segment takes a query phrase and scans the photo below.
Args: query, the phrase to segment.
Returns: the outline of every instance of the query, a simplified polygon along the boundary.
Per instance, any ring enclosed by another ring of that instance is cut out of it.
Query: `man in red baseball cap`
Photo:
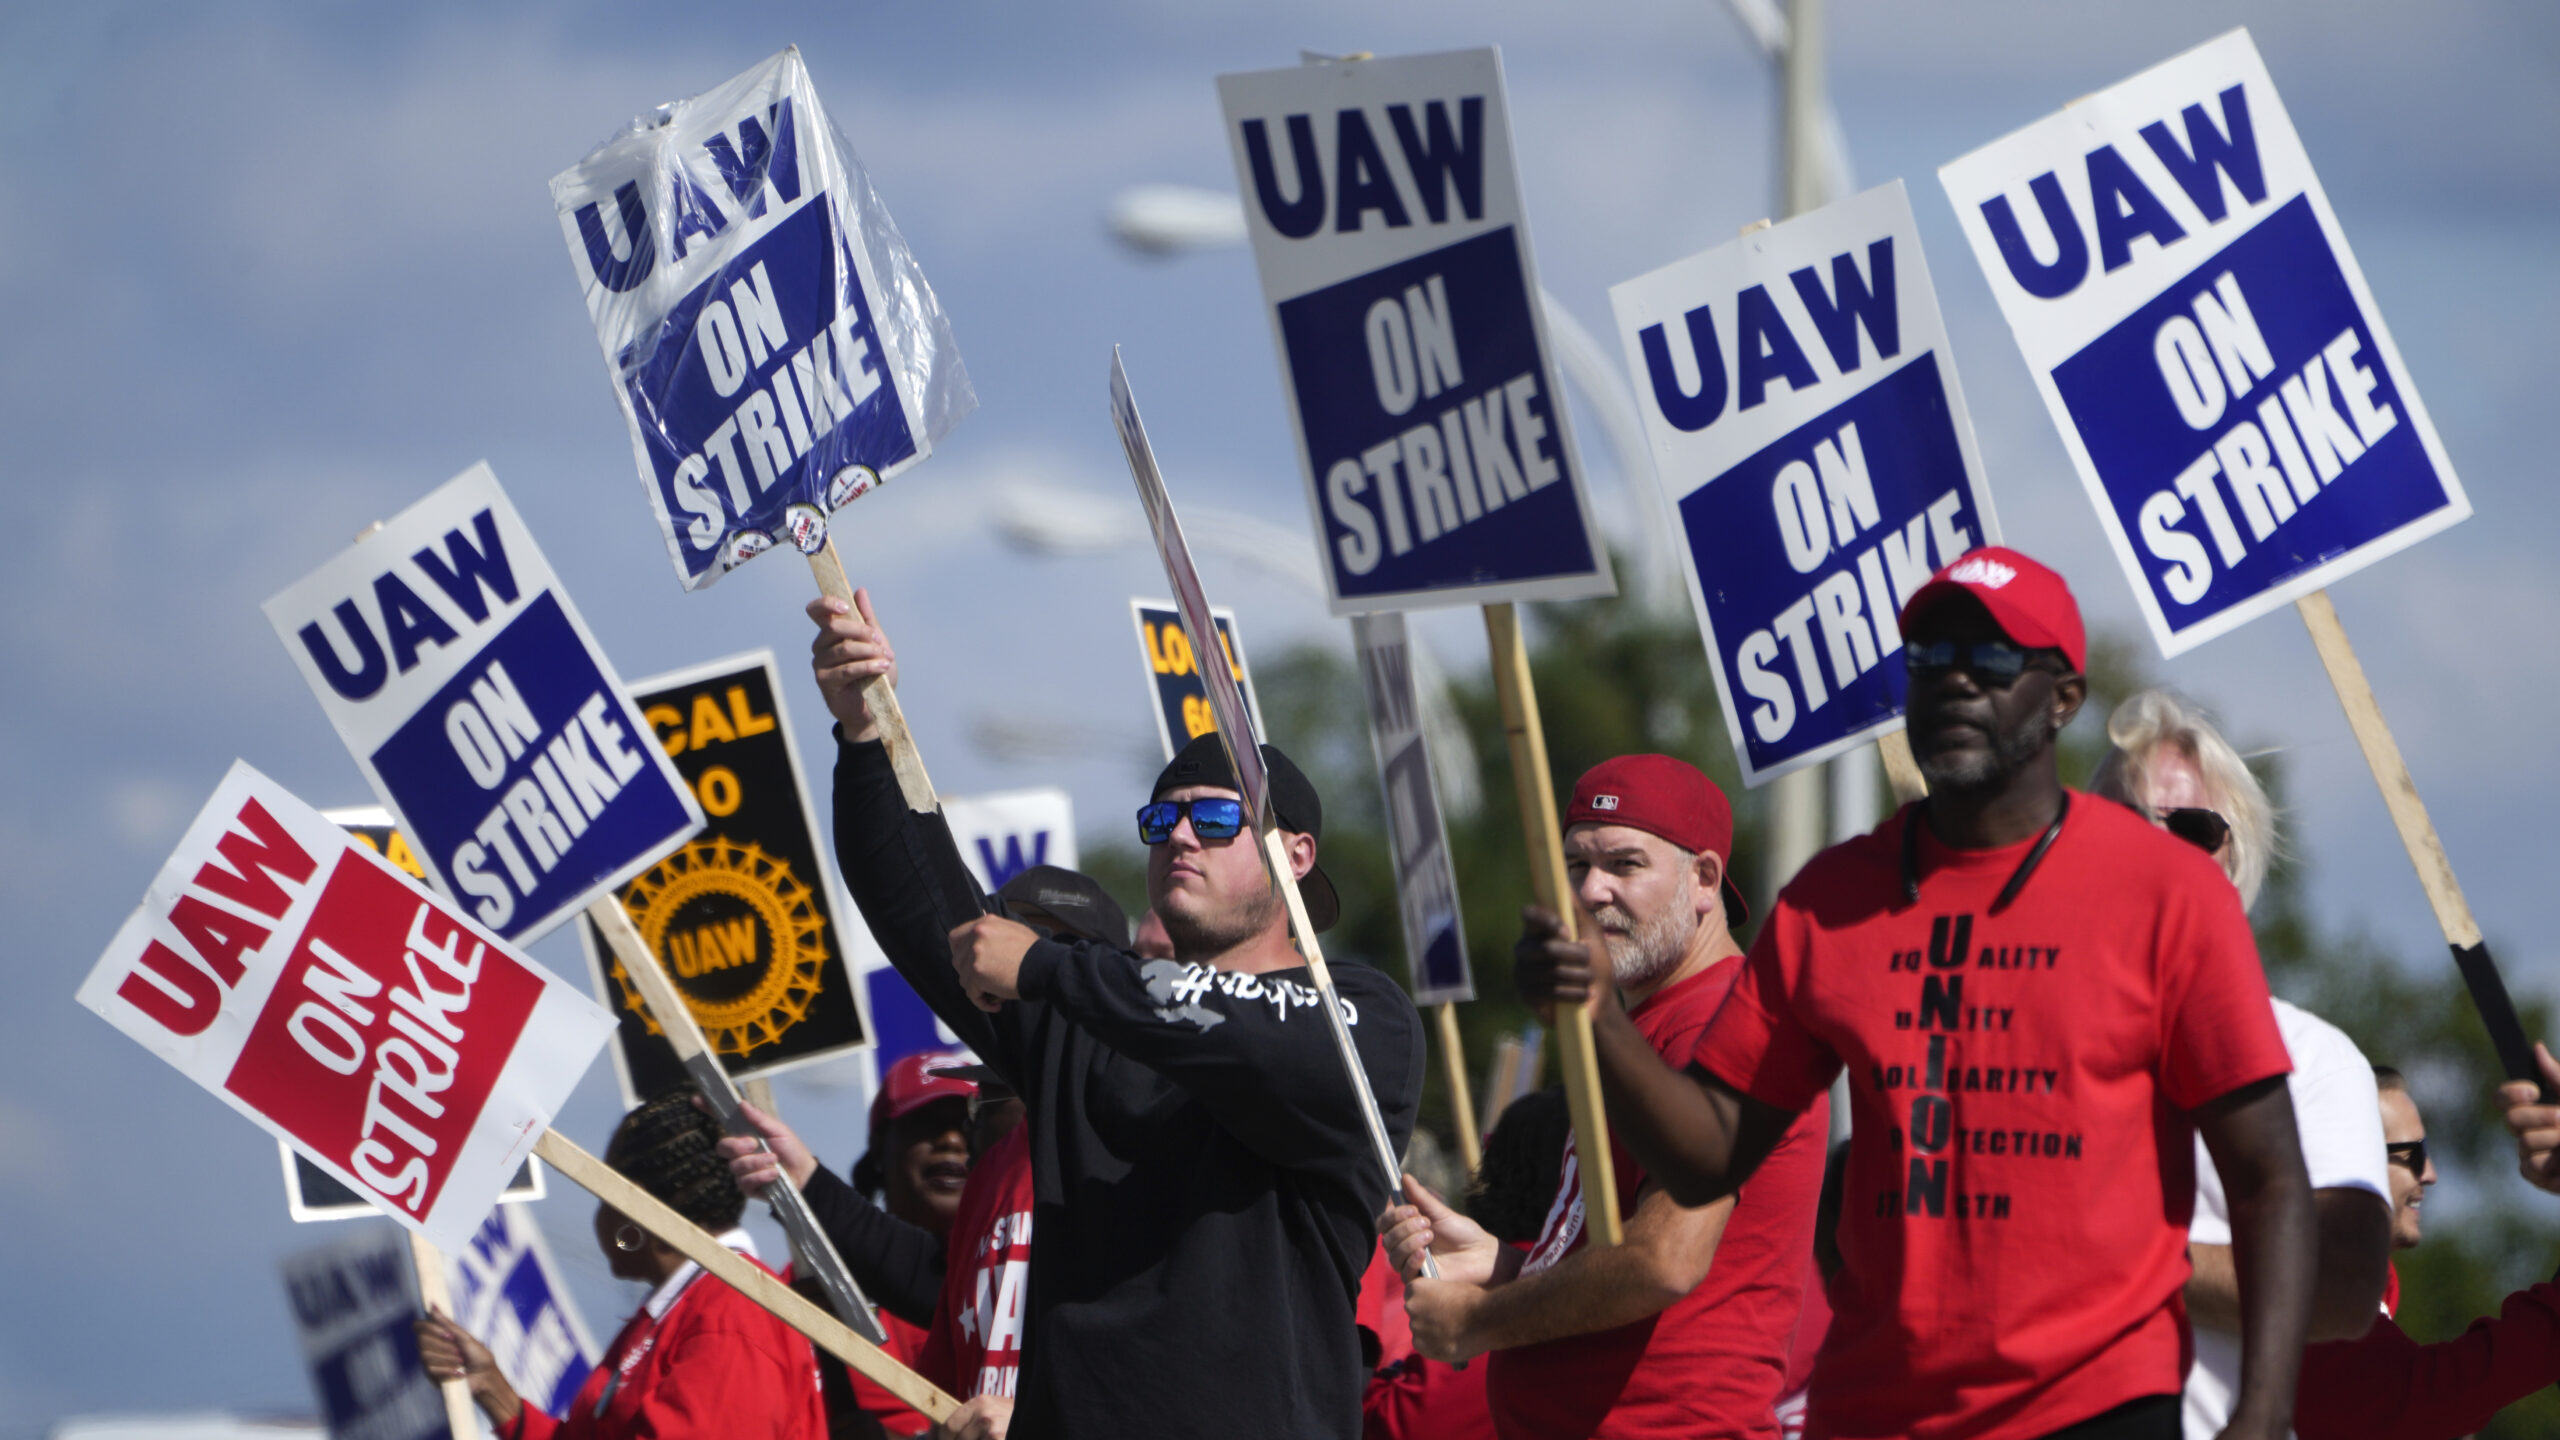
[[[1771,1437],[1808,1263],[1828,1126],[1827,1101],[1819,1099],[1794,1120],[1744,1195],[1686,1206],[1653,1182],[1621,1145],[1612,1147],[1625,1244],[1610,1250],[1587,1245],[1580,1164],[1569,1135],[1558,1192],[1532,1249],[1510,1248],[1409,1179],[1414,1204],[1387,1210],[1380,1227],[1405,1278],[1416,1346],[1433,1359],[1462,1360],[1487,1350],[1486,1393],[1497,1432],[1508,1440],[1694,1436]],[[1627,1020],[1670,1063],[1683,1065],[1744,963],[1730,930],[1748,911],[1728,877],[1734,826],[1727,796],[1696,767],[1664,755],[1620,756],[1591,769],[1578,782],[1565,818],[1564,847],[1584,929],[1600,935]],[[1443,1279],[1417,1278],[1426,1249],[1438,1259]]]
[[[1835,1317],[1809,1385],[1807,1435],[1935,1440],[2174,1440],[2179,1435],[2193,1138],[2200,1131],[2227,1187],[2243,1301],[2244,1385],[2224,1437],[2274,1440],[2287,1434],[2312,1293],[2316,1223],[2284,1078],[2290,1067],[2238,895],[2207,854],[2118,805],[2075,800],[2058,779],[2053,743],[2086,699],[2084,627],[2061,577],[2018,552],[1990,546],[1962,555],[1912,596],[1902,615],[1909,739],[1931,792],[1876,829],[1819,855],[1785,887],[1683,1073],[1665,1065],[1613,993],[1608,966],[1535,925],[1517,953],[1520,990],[1533,1004],[1601,997],[1593,1019],[1613,1130],[1673,1197],[1700,1204],[1752,1185],[1802,1115],[1846,1072],[1854,1119],[1836,1239],[1842,1264],[1828,1291]]]

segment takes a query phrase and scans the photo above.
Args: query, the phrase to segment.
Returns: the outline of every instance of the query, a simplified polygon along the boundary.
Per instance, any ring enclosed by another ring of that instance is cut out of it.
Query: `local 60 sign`
[[[2162,649],[2173,656],[2466,518],[2470,508],[2259,55],[2245,31],[2234,31],[1941,168],[1941,180],[2036,379]]]
[[[1550,357],[1512,152],[1499,53],[1489,49],[1378,60],[1334,62],[1220,77],[1219,88],[1257,263],[1281,352],[1283,377],[1335,614],[1512,600],[1578,598],[1614,590]]]
[[[1753,785],[1829,756],[1900,724],[1905,690],[1898,612],[1931,573],[1999,532],[1904,187],[1897,181],[1615,286],[1611,294],[1648,435],[1743,773]]]

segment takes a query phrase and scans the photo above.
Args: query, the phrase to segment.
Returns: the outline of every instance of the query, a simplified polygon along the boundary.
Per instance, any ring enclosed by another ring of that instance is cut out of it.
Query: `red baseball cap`
[[[935,1101],[950,1098],[967,1100],[976,1094],[977,1085],[951,1071],[974,1064],[973,1058],[964,1052],[924,1052],[901,1057],[886,1069],[869,1111],[869,1125],[875,1131],[892,1121]]]
[[[1900,615],[1900,628],[1907,641],[1914,627],[1951,597],[1967,594],[1982,605],[2002,631],[2015,643],[2029,648],[2058,648],[2076,671],[2086,667],[2085,631],[2077,602],[2060,574],[2016,550],[1999,546],[1981,546],[1967,552],[1938,572],[1911,597]]]
[[[1723,891],[1730,926],[1748,920],[1749,909],[1730,879],[1734,830],[1731,805],[1725,793],[1696,767],[1661,753],[1618,756],[1593,767],[1578,780],[1563,825],[1567,829],[1579,824],[1621,825],[1654,834],[1690,852],[1714,851],[1725,864]]]

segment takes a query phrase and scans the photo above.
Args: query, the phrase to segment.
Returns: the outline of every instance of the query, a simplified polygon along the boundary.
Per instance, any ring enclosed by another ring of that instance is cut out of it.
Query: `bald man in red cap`
[[[1579,1158],[1568,1135],[1560,1186],[1541,1233],[1526,1253],[1504,1245],[1410,1180],[1414,1204],[1388,1210],[1380,1224],[1407,1284],[1416,1347],[1437,1360],[1463,1360],[1487,1351],[1485,1387],[1496,1430],[1505,1440],[1664,1439],[1769,1440],[1780,1432],[1775,1416],[1808,1267],[1828,1126],[1827,1102],[1819,1098],[1793,1122],[1754,1178],[1749,1193],[1686,1206],[1653,1183],[1623,1146],[1612,1147],[1625,1244],[1608,1250],[1588,1244]],[[1728,797],[1697,768],[1665,755],[1629,755],[1604,762],[1580,778],[1565,818],[1564,851],[1585,927],[1602,938],[1625,1015],[1656,1054],[1683,1066],[1744,964],[1730,930],[1748,911],[1727,877],[1734,830]],[[1417,1278],[1426,1249],[1440,1262],[1442,1280]]]
[[[1940,1440],[2177,1440],[2186,1332],[2180,1299],[2194,1191],[2193,1136],[2200,1132],[2227,1186],[2243,1310],[2243,1383],[2225,1437],[2271,1440],[2287,1435],[2312,1294],[2316,1223],[2284,1079],[2290,1067],[2238,895],[2207,854],[2120,806],[2075,797],[2059,782],[2053,744],[2086,699],[2085,637],[2077,606],[2060,575],[2014,550],[1987,546],[1960,557],[1911,596],[1901,616],[1909,739],[1930,791],[1869,834],[1824,851],[1787,885],[1684,1071],[1666,1066],[1613,994],[1608,968],[1537,917],[1517,953],[1521,993],[1533,1003],[1599,998],[1593,1021],[1613,1130],[1673,1197],[1696,1204],[1749,1188],[1802,1114],[1845,1072],[1854,1115],[1837,1237],[1842,1266],[1827,1292],[1836,1316],[1810,1381],[1807,1435]]]

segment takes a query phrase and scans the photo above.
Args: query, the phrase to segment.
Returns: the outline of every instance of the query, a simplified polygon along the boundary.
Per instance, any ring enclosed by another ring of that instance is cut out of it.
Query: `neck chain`
[[[2070,793],[2065,789],[2053,820],[2020,863],[1989,908],[1989,914],[1998,914],[2014,901],[2062,831],[2070,806]],[[1928,803],[1926,799],[1906,812],[1901,842],[1901,877],[1905,904],[1916,904],[1919,897],[1920,883],[1919,861],[1920,829]]]

